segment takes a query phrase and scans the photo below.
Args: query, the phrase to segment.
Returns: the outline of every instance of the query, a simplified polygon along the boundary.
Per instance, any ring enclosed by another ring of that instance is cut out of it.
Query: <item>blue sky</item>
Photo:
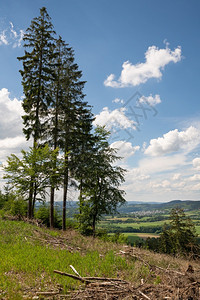
[[[127,0],[123,1],[63,0],[56,1],[51,0],[29,1],[0,0],[0,109],[1,113],[0,128],[0,161],[5,162],[6,156],[12,153],[19,154],[21,148],[25,148],[29,146],[22,135],[21,108],[21,101],[23,93],[19,71],[21,64],[17,60],[17,56],[23,55],[23,44],[21,40],[23,34],[33,18],[39,15],[39,9],[44,5],[52,19],[56,33],[74,48],[76,61],[83,72],[83,79],[87,81],[85,88],[86,99],[93,107],[93,111],[96,116],[95,124],[105,124],[112,133],[110,141],[113,147],[117,147],[124,159],[119,163],[128,170],[124,186],[127,200],[144,201],[169,201],[175,199],[181,199],[200,200],[200,107],[199,102],[200,88],[199,81],[200,59],[200,37],[199,33],[200,23],[199,13],[200,9],[200,2],[196,0],[187,1],[183,0],[167,1]]]

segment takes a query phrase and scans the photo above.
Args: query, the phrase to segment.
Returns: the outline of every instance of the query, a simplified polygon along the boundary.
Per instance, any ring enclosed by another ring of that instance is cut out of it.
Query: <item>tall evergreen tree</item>
[[[63,85],[62,87],[64,73],[63,69],[64,62],[66,58],[66,46],[61,37],[60,37],[56,41],[55,45],[52,50],[54,51],[54,55],[52,57],[52,64],[54,68],[54,80],[50,81],[51,99],[46,127],[45,134],[43,139],[48,142],[51,147],[55,150],[60,144],[59,142],[62,138],[61,135],[62,127],[60,118],[62,114],[63,92]],[[52,176],[52,179],[50,191],[50,227],[54,227],[54,206],[55,190],[59,183],[57,180],[58,178],[55,173],[55,176]],[[57,163],[57,156],[53,163],[55,170]]]
[[[54,42],[54,32],[52,23],[45,7],[40,9],[40,16],[33,19],[23,38],[24,41],[25,55],[17,58],[23,62],[23,70],[20,70],[22,78],[22,83],[25,97],[22,104],[25,114],[23,117],[24,128],[23,130],[27,139],[33,138],[33,147],[39,142],[45,130],[46,117],[48,113],[48,108],[51,98],[51,94],[49,88],[49,83],[53,78],[53,73],[54,71],[51,65],[52,59],[52,46]],[[29,191],[29,206],[28,213],[30,219],[32,216],[32,207],[34,178],[31,179]]]
[[[63,139],[60,144],[64,154],[64,161],[63,198],[63,230],[67,229],[66,228],[66,208],[67,194],[69,186],[70,178],[70,171],[72,171],[74,167],[73,163],[74,161],[73,157],[76,153],[77,141],[79,138],[78,132],[79,134],[80,119],[82,115],[83,111],[87,105],[87,103],[82,101],[84,97],[83,90],[85,82],[81,80],[82,72],[78,70],[78,65],[74,63],[74,57],[72,49],[69,54],[70,54],[70,58],[66,65],[64,82],[63,83],[64,89],[63,116]]]
[[[57,41],[55,52],[57,53],[54,60],[55,70],[55,80],[53,83],[54,96],[51,104],[51,108],[49,134],[50,139],[52,139],[54,148],[59,146],[64,156],[63,185],[63,222],[62,226],[64,231],[66,228],[66,208],[67,194],[71,177],[74,172],[74,158],[77,154],[77,149],[83,141],[82,135],[81,134],[83,130],[81,128],[85,127],[87,120],[91,124],[90,117],[91,113],[90,108],[87,103],[83,101],[85,95],[84,95],[83,90],[85,82],[81,81],[82,73],[78,68],[78,66],[74,61],[74,50],[60,38]],[[54,188],[52,185],[51,194],[51,206],[53,206],[54,198]],[[53,208],[52,210],[52,216],[53,214]]]

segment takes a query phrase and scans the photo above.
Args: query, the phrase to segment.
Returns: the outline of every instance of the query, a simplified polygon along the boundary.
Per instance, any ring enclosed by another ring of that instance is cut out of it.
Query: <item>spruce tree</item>
[[[74,50],[66,44],[65,44],[60,37],[57,43],[57,52],[60,56],[59,61],[57,61],[57,79],[55,82],[57,86],[55,88],[56,93],[55,101],[52,105],[53,112],[52,124],[54,123],[52,134],[55,145],[59,146],[64,156],[63,181],[63,218],[62,227],[64,231],[66,228],[66,206],[68,189],[75,168],[74,161],[77,160],[73,158],[77,155],[77,150],[82,141],[81,129],[90,117],[91,113],[87,102],[83,101],[84,97],[83,89],[85,84],[85,82],[81,80],[82,74],[74,60]],[[53,188],[52,190],[52,204],[53,202]]]
[[[54,32],[52,23],[45,7],[40,9],[40,16],[33,19],[29,28],[27,29],[23,39],[25,43],[24,44],[25,52],[24,56],[17,58],[23,62],[23,70],[20,70],[22,78],[22,83],[25,97],[22,104],[25,114],[23,118],[24,127],[23,131],[28,141],[32,136],[33,140],[33,148],[37,144],[42,137],[45,131],[45,124],[48,113],[48,108],[51,98],[51,94],[49,88],[49,83],[53,78],[53,73],[54,71],[51,65],[52,57],[52,48],[54,41]],[[29,202],[28,215],[30,219],[32,217],[33,193],[34,178],[32,178],[30,183],[29,194]]]

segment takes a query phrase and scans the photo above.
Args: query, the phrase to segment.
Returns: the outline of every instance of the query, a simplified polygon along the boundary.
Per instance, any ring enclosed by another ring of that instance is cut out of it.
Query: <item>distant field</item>
[[[141,238],[149,238],[147,237],[154,238],[152,237],[158,238],[159,236],[160,235],[156,234],[151,233],[153,234],[149,233],[124,233],[123,232],[124,236],[128,237],[129,236],[135,236]]]
[[[123,216],[124,217],[117,216],[113,218],[109,217],[100,222],[100,226],[102,226],[109,229],[111,226],[111,228],[120,227],[122,231],[123,234],[132,242],[135,240],[140,239],[140,238],[145,239],[148,237],[159,237],[159,235],[158,234],[150,233],[145,233],[145,227],[148,227],[147,231],[149,231],[149,227],[153,228],[154,227],[161,227],[165,224],[163,223],[168,223],[171,221],[168,219],[169,215],[167,214],[166,214],[161,215],[166,217],[166,220],[156,221],[152,222],[146,221],[145,220],[149,219],[150,216],[145,216],[140,219],[140,220],[136,218],[128,216],[127,217]],[[198,220],[198,215],[199,211],[187,211],[186,214],[187,215],[194,218],[193,222],[195,223],[200,221],[200,217]],[[128,227],[132,227],[130,228],[138,229],[141,227],[143,227],[142,233],[129,232],[123,232],[123,228],[126,231],[127,226]],[[197,234],[200,236],[200,226],[198,222],[196,226],[195,226]],[[135,219],[135,222],[129,223],[125,221],[128,219]],[[111,222],[114,221],[116,222]]]
[[[112,225],[114,228],[114,226],[118,226],[122,228],[129,227],[138,228],[142,226],[145,227],[146,227],[163,226],[165,222],[166,223],[169,223],[169,220],[161,220],[163,221],[149,222],[142,222],[126,223],[113,223],[105,222],[105,221],[100,224],[105,225]]]

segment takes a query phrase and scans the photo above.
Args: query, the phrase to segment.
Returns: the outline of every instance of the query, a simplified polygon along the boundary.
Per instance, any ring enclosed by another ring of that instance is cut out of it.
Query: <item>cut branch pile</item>
[[[179,299],[184,300],[188,299],[195,300],[200,300],[200,279],[198,275],[198,271],[193,269],[193,268],[190,264],[188,268],[185,272],[181,272],[167,268],[167,269],[151,264],[139,256],[139,255],[129,251],[122,251],[118,254],[128,256],[141,262],[141,266],[144,265],[148,267],[150,272],[150,276],[154,279],[158,276],[162,277],[162,282],[157,284],[154,283],[150,284],[145,283],[142,278],[140,286],[135,286],[134,284],[122,279],[116,278],[92,277],[81,277],[72,265],[72,270],[78,275],[75,275],[55,270],[55,273],[72,278],[81,282],[82,284],[79,290],[71,293],[66,298],[75,300],[88,299],[100,300],[105,299],[110,300],[119,299],[130,300],[128,299],[141,300],[157,300],[166,299],[177,300]]]

